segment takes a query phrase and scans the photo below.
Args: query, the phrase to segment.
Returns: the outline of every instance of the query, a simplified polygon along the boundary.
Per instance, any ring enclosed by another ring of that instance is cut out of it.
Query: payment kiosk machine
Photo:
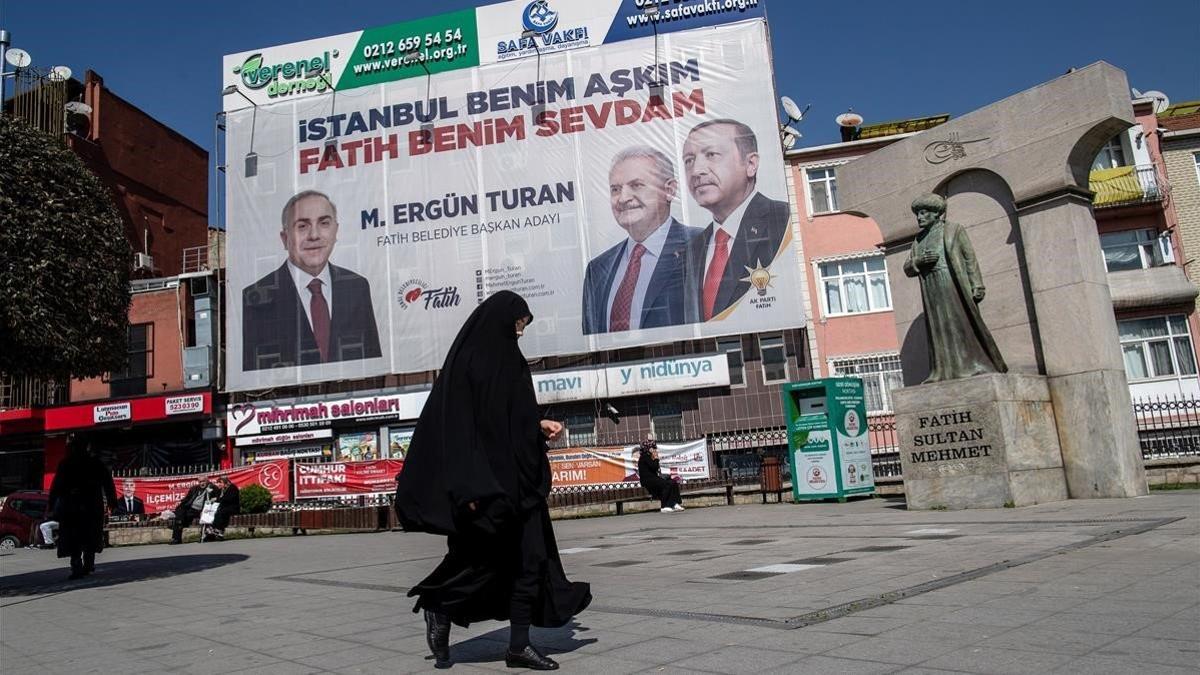
[[[873,494],[874,490],[873,475],[862,380],[842,377],[785,384],[782,389],[784,412],[786,416],[794,500],[798,502],[835,498],[844,502],[848,496]]]

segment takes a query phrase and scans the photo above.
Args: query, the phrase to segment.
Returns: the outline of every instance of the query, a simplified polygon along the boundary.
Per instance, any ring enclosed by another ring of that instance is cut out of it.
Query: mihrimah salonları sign
[[[641,0],[520,0],[398,25],[227,56],[224,63],[227,119],[228,283],[229,390],[237,390],[437,369],[463,321],[480,301],[502,289],[525,296],[536,320],[521,342],[526,357],[561,355],[804,325],[800,273],[792,240],[787,180],[778,135],[770,46],[761,3],[749,0],[673,2],[648,15]]]

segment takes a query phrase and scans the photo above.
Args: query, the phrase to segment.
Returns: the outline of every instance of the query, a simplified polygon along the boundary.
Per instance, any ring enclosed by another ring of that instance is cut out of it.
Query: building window
[[[567,433],[566,440],[569,444],[576,445],[595,444],[595,417],[588,415],[569,415],[566,420],[565,425]]]
[[[810,202],[813,214],[834,212],[838,210],[835,169],[831,167],[818,169],[808,169],[806,173]]]
[[[873,257],[862,259],[823,263],[818,264],[822,281],[823,295],[826,315],[830,316],[892,309],[886,266],[882,257]]]
[[[1196,376],[1197,369],[1185,315],[1172,315],[1167,317],[1156,317],[1118,321],[1118,329],[1127,377],[1130,381],[1160,378]]]
[[[681,407],[677,404],[656,404],[651,406],[651,430],[657,441],[664,442],[678,441],[683,440],[683,419]]]
[[[740,387],[745,385],[743,354],[741,336],[717,338],[717,351],[725,353],[727,358],[731,387]]]
[[[868,358],[837,360],[832,363],[833,376],[856,376],[863,380],[864,388],[864,395],[867,411],[871,413],[878,412],[888,412],[892,411],[891,391],[903,387],[903,376],[899,356],[882,356]]]
[[[1121,135],[1117,135],[1111,139],[1100,151],[1093,163],[1092,170],[1108,169],[1126,166],[1125,155],[1121,141]]]
[[[759,344],[764,384],[769,384],[788,381],[787,357],[782,334],[759,335]]]
[[[1142,269],[1159,266],[1172,261],[1169,237],[1159,237],[1154,229],[1139,229],[1104,233],[1100,236],[1107,272]]]
[[[110,379],[110,395],[115,396],[126,396],[146,394],[147,379],[153,376],[153,323],[130,324],[128,334],[127,360],[123,370],[111,372]]]

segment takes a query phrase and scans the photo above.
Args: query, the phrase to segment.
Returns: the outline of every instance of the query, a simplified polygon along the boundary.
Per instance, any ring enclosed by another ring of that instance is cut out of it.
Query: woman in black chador
[[[657,451],[657,446],[654,442],[643,443],[639,450],[638,469],[639,483],[649,492],[651,496],[660,500],[661,512],[666,513],[685,510],[681,502],[679,485],[675,481],[663,478],[661,474],[660,461]]]
[[[93,572],[95,554],[102,551],[104,543],[103,530],[107,515],[106,507],[118,501],[111,473],[101,461],[90,454],[88,443],[78,436],[69,440],[67,457],[59,463],[50,489],[49,498],[56,519],[59,523],[59,533],[57,541],[57,557],[70,557],[71,574],[69,578],[76,579]]]
[[[545,501],[552,483],[546,441],[562,432],[562,424],[540,418],[529,368],[516,341],[533,318],[525,301],[517,294],[501,290],[475,309],[456,337],[420,417],[397,485],[396,510],[405,529],[447,535],[449,552],[433,572],[408,593],[418,598],[413,611],[425,610],[427,640],[439,667],[448,666],[450,622],[465,626],[481,620],[510,620],[511,626],[506,665],[547,671],[558,668],[557,663],[541,654],[529,643],[529,626],[559,627],[591,603],[589,585],[568,581],[563,570]]]

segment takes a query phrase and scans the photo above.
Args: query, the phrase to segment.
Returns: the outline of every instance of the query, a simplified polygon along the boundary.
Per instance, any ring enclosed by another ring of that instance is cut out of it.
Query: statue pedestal
[[[907,387],[892,391],[908,509],[1000,508],[1006,505],[1022,506],[1068,499],[1066,479],[1047,377],[1024,374],[990,374],[961,379]]]

